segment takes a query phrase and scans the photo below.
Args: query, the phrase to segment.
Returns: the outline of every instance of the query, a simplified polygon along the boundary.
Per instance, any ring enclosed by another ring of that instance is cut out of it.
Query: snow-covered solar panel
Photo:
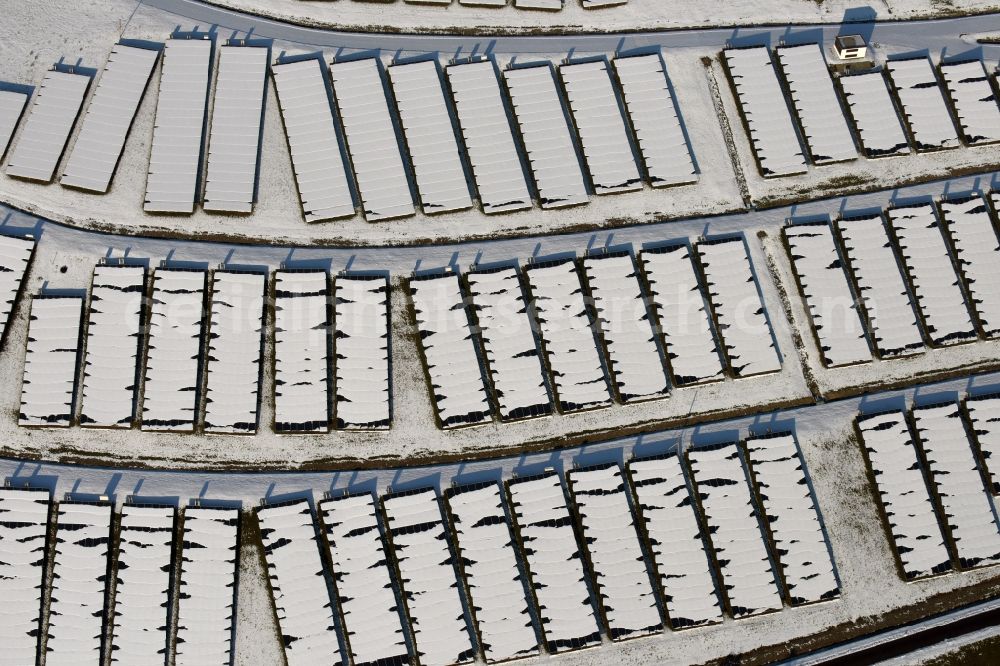
[[[193,213],[201,169],[203,143],[213,49],[213,41],[209,39],[169,39],[165,43],[145,195],[144,210],[150,212]]]
[[[513,0],[514,7],[520,9],[532,9],[555,10],[562,10],[564,0]]]
[[[112,509],[111,504],[98,504],[61,502],[58,509],[45,662],[49,666],[75,666],[101,663],[104,631],[111,531]]]
[[[448,106],[443,91],[436,61],[422,61],[409,64],[394,65],[388,68],[389,76],[424,213],[429,214],[466,209],[473,206]]]
[[[825,222],[804,224],[793,224],[784,228],[784,233],[793,262],[796,275],[807,304],[813,328],[819,341],[824,363],[832,367],[848,365],[870,361],[872,356],[867,342],[863,325],[829,224]]]
[[[843,76],[838,79],[849,107],[861,145],[869,158],[906,154],[910,152],[908,142],[881,70],[871,73]]]
[[[820,164],[851,160],[857,158],[857,151],[831,80],[829,70],[820,46],[814,43],[777,48],[776,52],[791,94],[792,103],[797,114],[813,163]]]
[[[929,150],[955,148],[961,145],[929,58],[923,56],[918,58],[888,61],[886,68],[900,102],[915,144],[918,150]]]
[[[962,135],[967,143],[974,145],[1000,141],[1000,110],[992,85],[980,60],[941,65],[940,70],[957,114]]]
[[[390,366],[388,344],[389,330],[388,311],[389,287],[387,277],[357,277],[342,275],[336,278],[334,287],[335,315],[336,389],[336,420],[338,428],[386,429],[390,424]]]
[[[0,90],[0,159],[3,158],[27,104],[29,97],[26,93],[6,90]]]
[[[274,606],[288,666],[305,666],[320,663],[335,664],[341,662],[339,643],[335,628],[333,607],[328,592],[320,550],[310,504],[304,499],[283,504],[259,507],[257,513]]]
[[[391,546],[398,569],[406,609],[412,629],[416,655],[422,664],[446,665],[473,662],[475,653],[467,628],[454,560],[450,550],[436,490],[425,489],[417,491],[386,496],[382,500],[387,519]]]
[[[280,270],[275,273],[275,341],[274,345],[275,367],[275,428],[281,431],[306,432],[326,432],[329,426],[329,344],[328,277],[325,271],[288,271]]]
[[[495,67],[491,60],[448,66],[446,71],[465,145],[483,211],[488,214],[521,210],[533,206],[505,107]]]
[[[570,260],[561,262],[528,266],[527,273],[541,336],[552,374],[554,387],[561,409],[571,411],[605,406],[610,403],[609,388],[584,297],[579,274],[574,262]]]
[[[206,211],[238,213],[251,213],[256,197],[256,182],[267,70],[270,50],[266,47],[224,45],[220,47],[219,68],[216,80],[207,161],[206,182],[203,206]]]
[[[488,482],[482,485],[455,489],[447,494],[451,523],[457,538],[458,555],[462,563],[480,640],[488,663],[496,663],[538,654],[538,641],[532,622],[510,526],[504,507],[500,484]]]
[[[637,501],[637,512],[650,544],[656,576],[664,600],[670,624],[674,630],[722,622],[722,613],[703,535],[685,479],[679,456],[671,455],[666,457],[628,462],[628,471]]]
[[[232,630],[235,615],[236,577],[239,545],[238,540],[240,513],[237,509],[190,507],[184,510],[183,543],[179,573],[179,589],[177,613],[176,666],[231,666]]]
[[[917,456],[912,437],[902,411],[864,417],[859,415],[857,423],[868,457],[895,550],[901,563],[904,576],[908,579],[940,572],[950,568],[950,559]]]
[[[398,602],[394,590],[378,518],[374,495],[360,494],[321,501],[318,507],[324,524],[347,642],[354,666],[373,666],[410,663]]]
[[[241,273],[218,270],[214,272],[206,360],[207,372],[204,426],[207,432],[252,433],[257,430],[264,326],[264,304],[266,275],[259,273]]]
[[[503,73],[538,192],[542,208],[554,208],[582,204],[588,202],[588,194],[551,66],[547,65],[510,69]]]
[[[81,129],[67,161],[60,184],[100,193],[107,191],[125,145],[126,140],[160,53],[159,50],[129,46],[118,43],[112,50],[83,120]]]
[[[710,538],[732,615],[738,618],[781,609],[782,603],[739,452],[737,443],[689,450],[688,461],[698,497],[708,526]]]
[[[994,493],[1000,493],[1000,395],[986,395],[984,396],[970,397],[965,404],[974,438],[987,469],[991,487]]]
[[[1000,286],[996,279],[996,268],[1000,263],[1000,242],[985,202],[980,195],[963,201],[941,201],[940,207],[947,231],[953,245],[960,275],[963,279],[971,300],[970,304],[978,316],[978,320],[987,337],[1000,337]]]
[[[340,141],[335,126],[322,65],[318,59],[311,58],[302,61],[276,64],[271,67],[293,165],[302,210],[307,222],[315,222],[354,216],[355,210],[348,174],[342,155]]]
[[[585,648],[601,643],[601,634],[592,604],[572,521],[558,474],[553,471],[540,476],[513,480],[508,483],[512,511],[524,551],[525,562],[540,615],[541,628],[546,647],[550,653]]]
[[[34,253],[35,239],[0,235],[0,340],[5,339],[8,323],[21,289],[23,279]]]
[[[35,297],[32,301],[23,374],[19,419],[19,425],[30,426],[66,427],[70,425],[74,403],[83,300],[76,297]]]
[[[544,376],[544,372],[517,269],[510,267],[493,270],[467,273],[473,309],[476,314],[489,373],[502,419],[514,419],[542,415],[551,412],[551,403]]]
[[[0,614],[0,643],[3,647],[4,659],[11,664],[36,664],[41,624],[40,616],[46,567],[48,523],[50,504],[48,491],[4,488],[0,488],[0,552],[4,553],[0,561],[0,596],[4,601]]]
[[[7,175],[45,182],[51,181],[78,115],[91,81],[89,76],[62,71],[50,70],[46,74],[39,89],[35,94],[30,113],[8,162]]]
[[[638,190],[642,188],[642,181],[632,150],[606,60],[560,66],[560,72],[593,185],[597,195]]]
[[[723,366],[717,343],[714,336],[705,299],[693,264],[689,245],[677,244],[644,250],[639,256],[650,288],[651,300],[672,372],[673,381],[679,385],[688,385],[723,379]]]
[[[377,221],[413,215],[415,211],[406,173],[385,93],[379,62],[373,58],[333,63],[330,67],[330,74],[359,193],[367,221]]]
[[[970,443],[959,405],[955,403],[914,408],[913,413],[916,432],[926,459],[930,482],[940,500],[944,521],[951,536],[960,562],[963,567],[994,564],[1000,561],[1000,533],[991,496],[986,490],[976,457]]]
[[[144,394],[142,413],[142,428],[148,430],[170,430],[191,431],[195,424],[203,327],[206,272],[198,270],[161,269],[154,272],[152,304],[146,360]]]
[[[143,313],[146,301],[146,272],[143,266],[101,265],[94,268],[90,296],[80,422],[83,426],[131,428],[135,413],[139,361],[143,332],[141,327],[144,320]]]
[[[911,279],[916,300],[926,325],[928,335],[935,344],[952,344],[976,339],[975,327],[972,322],[933,204],[928,203],[904,208],[895,208],[888,211],[889,219],[900,248],[903,262]]]
[[[160,664],[166,661],[169,634],[168,611],[171,606],[172,569],[175,520],[175,509],[171,507],[124,505],[121,512],[121,523],[118,553],[111,650],[111,663],[119,663],[129,666],[137,664]]]
[[[581,524],[583,537],[593,572],[597,595],[600,600],[612,639],[624,639],[655,633],[663,627],[628,497],[624,479],[617,464],[600,468],[569,471],[567,478]]]
[[[858,296],[866,311],[872,341],[881,357],[892,357],[908,355],[922,351],[924,346],[912,304],[888,237],[881,214],[840,220],[837,224],[843,243],[843,248],[858,288]]]
[[[471,6],[505,7],[509,0],[458,0],[460,5]]]
[[[758,288],[755,272],[742,236],[724,240],[699,243],[697,247],[705,277],[707,290],[731,368],[738,377],[742,377],[777,372],[781,369],[781,363],[764,306]]]
[[[815,501],[811,491],[805,467],[793,434],[782,434],[774,436],[747,439],[746,451],[768,527],[773,538],[778,562],[789,597],[793,604],[807,603],[830,599],[839,595],[839,585]]]
[[[613,62],[623,97],[651,185],[655,187],[684,184],[696,182],[698,177],[677,109],[664,64],[659,53],[640,56],[615,58]]]
[[[732,83],[735,88],[741,110],[749,132],[749,137],[761,171],[765,177],[794,175],[807,172],[806,161],[767,47],[756,47],[739,49],[727,49],[723,52]]]
[[[482,423],[490,420],[490,409],[458,276],[451,274],[424,278],[413,278],[409,284],[421,343],[431,383],[430,387],[438,417],[444,427]]]
[[[597,255],[585,258],[583,264],[608,356],[609,371],[623,401],[661,396],[668,392],[668,385],[647,306],[638,275],[638,270],[630,253],[606,255]]]

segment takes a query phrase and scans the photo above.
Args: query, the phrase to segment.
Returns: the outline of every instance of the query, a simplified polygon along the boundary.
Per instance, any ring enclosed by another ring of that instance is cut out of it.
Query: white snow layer
[[[882,72],[876,71],[839,77],[839,81],[850,110],[861,143],[867,156],[871,158],[905,154],[911,151]]]
[[[947,232],[952,242],[960,275],[963,279],[982,330],[987,337],[1000,337],[1000,284],[996,279],[996,267],[1000,265],[1000,242],[985,201],[979,195],[963,201],[940,201],[940,208]]]
[[[47,552],[47,538],[50,504],[49,491],[0,488],[0,552],[4,553],[0,561],[0,597],[5,601],[0,611],[0,643],[3,647],[4,660],[11,664],[36,664],[41,626],[40,610],[43,592]]]
[[[390,395],[389,325],[388,313],[389,287],[387,278],[341,275],[336,278],[334,286],[335,306],[336,406],[336,422],[338,428],[388,429],[391,418]]]
[[[22,385],[19,424],[23,426],[69,426],[73,413],[83,300],[76,297],[36,297],[32,301]]]
[[[931,63],[927,57],[923,56],[918,58],[888,61],[886,67],[887,71],[901,103],[914,143],[918,150],[930,150],[956,148],[960,143]]]

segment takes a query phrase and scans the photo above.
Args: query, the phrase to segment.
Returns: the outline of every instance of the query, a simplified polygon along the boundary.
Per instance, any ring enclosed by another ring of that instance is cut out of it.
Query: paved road
[[[660,46],[671,48],[698,47],[722,47],[731,39],[756,43],[765,38],[775,45],[784,38],[788,41],[815,41],[821,31],[825,39],[830,39],[839,32],[841,24],[791,26],[771,29],[733,28],[686,30],[634,34],[510,37],[468,37],[351,33],[307,28],[212,6],[196,0],[140,0],[140,4],[160,9],[185,18],[205,29],[211,26],[243,32],[252,31],[255,36],[350,53],[374,50],[408,53],[436,52],[458,56],[489,52],[511,56],[522,54],[606,53]],[[926,21],[894,22],[852,25],[851,32],[870,33],[871,41],[890,46],[894,52],[926,49],[951,55],[968,51],[972,46],[962,35],[1000,31],[1000,13],[982,16]],[[986,47],[987,57],[1000,56],[1000,47]]]

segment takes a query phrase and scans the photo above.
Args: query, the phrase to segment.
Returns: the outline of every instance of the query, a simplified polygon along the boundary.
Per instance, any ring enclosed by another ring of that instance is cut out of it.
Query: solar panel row
[[[424,274],[411,279],[410,287],[421,343],[439,418],[444,427],[486,423],[495,410],[502,421],[549,415],[556,405],[563,413],[602,407],[615,401],[628,402],[667,396],[670,384],[687,385],[722,379],[727,371],[737,378],[780,371],[781,363],[748,251],[742,236],[696,244],[697,268],[688,245],[683,242],[641,250],[637,261],[628,251],[592,254],[578,261],[567,259],[533,262],[522,271],[514,263],[473,269],[461,276],[452,272]],[[705,275],[703,286],[696,269]]]
[[[957,148],[961,144],[937,73],[938,69],[966,145],[975,145],[1000,141],[1000,110],[981,60],[942,63],[936,67],[927,57],[889,59],[883,69],[836,77],[845,105],[840,101],[820,43],[778,47],[773,53],[765,46],[730,48],[723,51],[724,60],[760,171],[767,178],[805,173],[808,162],[820,165],[857,159],[859,148],[869,158],[908,154],[911,145],[918,151]],[[854,123],[854,137],[848,125],[845,107]]]
[[[106,502],[51,501],[47,490],[4,488],[0,490],[0,593],[5,601],[0,629],[4,638],[5,660],[22,664],[35,663],[43,641],[46,661],[54,664],[97,663],[110,656],[111,663],[164,663],[171,647],[170,612],[176,596],[177,603],[176,664],[229,665],[235,605],[239,510],[190,507],[183,511],[183,529],[178,533],[178,511],[172,506],[124,503],[116,521],[113,506]],[[177,538],[182,539],[180,563],[173,557]],[[110,641],[103,641],[106,625],[110,624]],[[51,577],[44,576],[50,559],[53,567]]]
[[[200,269],[159,268],[152,273],[151,297],[147,295],[146,269],[142,266],[109,264],[95,267],[87,310],[81,297],[36,296],[32,299],[22,391],[21,426],[67,426],[74,422],[78,363],[83,364],[79,425],[108,428],[131,428],[139,417],[142,429],[190,432],[200,425],[206,432],[252,434],[258,429],[266,322],[267,274],[216,269],[211,275]],[[331,324],[329,278],[324,271],[279,271],[275,275],[275,426],[280,430],[298,432],[328,430],[335,409],[337,428],[386,429],[391,421],[388,339],[388,281],[383,277],[340,275],[334,284],[335,316]],[[8,287],[15,295],[34,242],[0,236],[0,250],[7,248]],[[336,371],[336,393],[331,404],[331,362]]]
[[[796,274],[825,363],[830,367],[870,362],[873,356],[867,341],[881,359],[921,353],[927,346],[941,347],[996,336],[1000,312],[1000,291],[996,290],[995,269],[1000,243],[990,206],[980,195],[887,209],[885,215],[869,215],[840,219],[834,224],[812,222],[785,226],[784,234]]]

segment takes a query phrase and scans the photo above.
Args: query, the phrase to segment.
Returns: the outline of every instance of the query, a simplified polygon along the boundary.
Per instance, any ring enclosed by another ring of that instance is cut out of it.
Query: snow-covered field
[[[212,4],[313,26],[352,30],[372,30],[426,32],[485,31],[495,34],[546,32],[574,32],[652,30],[686,27],[720,26],[796,22],[803,23],[840,21],[848,9],[872,9],[882,19],[940,16],[960,12],[982,12],[997,8],[997,4],[988,0],[873,0],[862,7],[849,0],[707,0],[629,0],[626,5],[586,11],[579,0],[563,0],[563,9],[557,12],[527,11],[515,8],[512,0],[503,9],[462,6],[455,0],[449,6],[430,6],[402,2],[360,2],[356,0],[337,2],[298,0],[209,0]]]

